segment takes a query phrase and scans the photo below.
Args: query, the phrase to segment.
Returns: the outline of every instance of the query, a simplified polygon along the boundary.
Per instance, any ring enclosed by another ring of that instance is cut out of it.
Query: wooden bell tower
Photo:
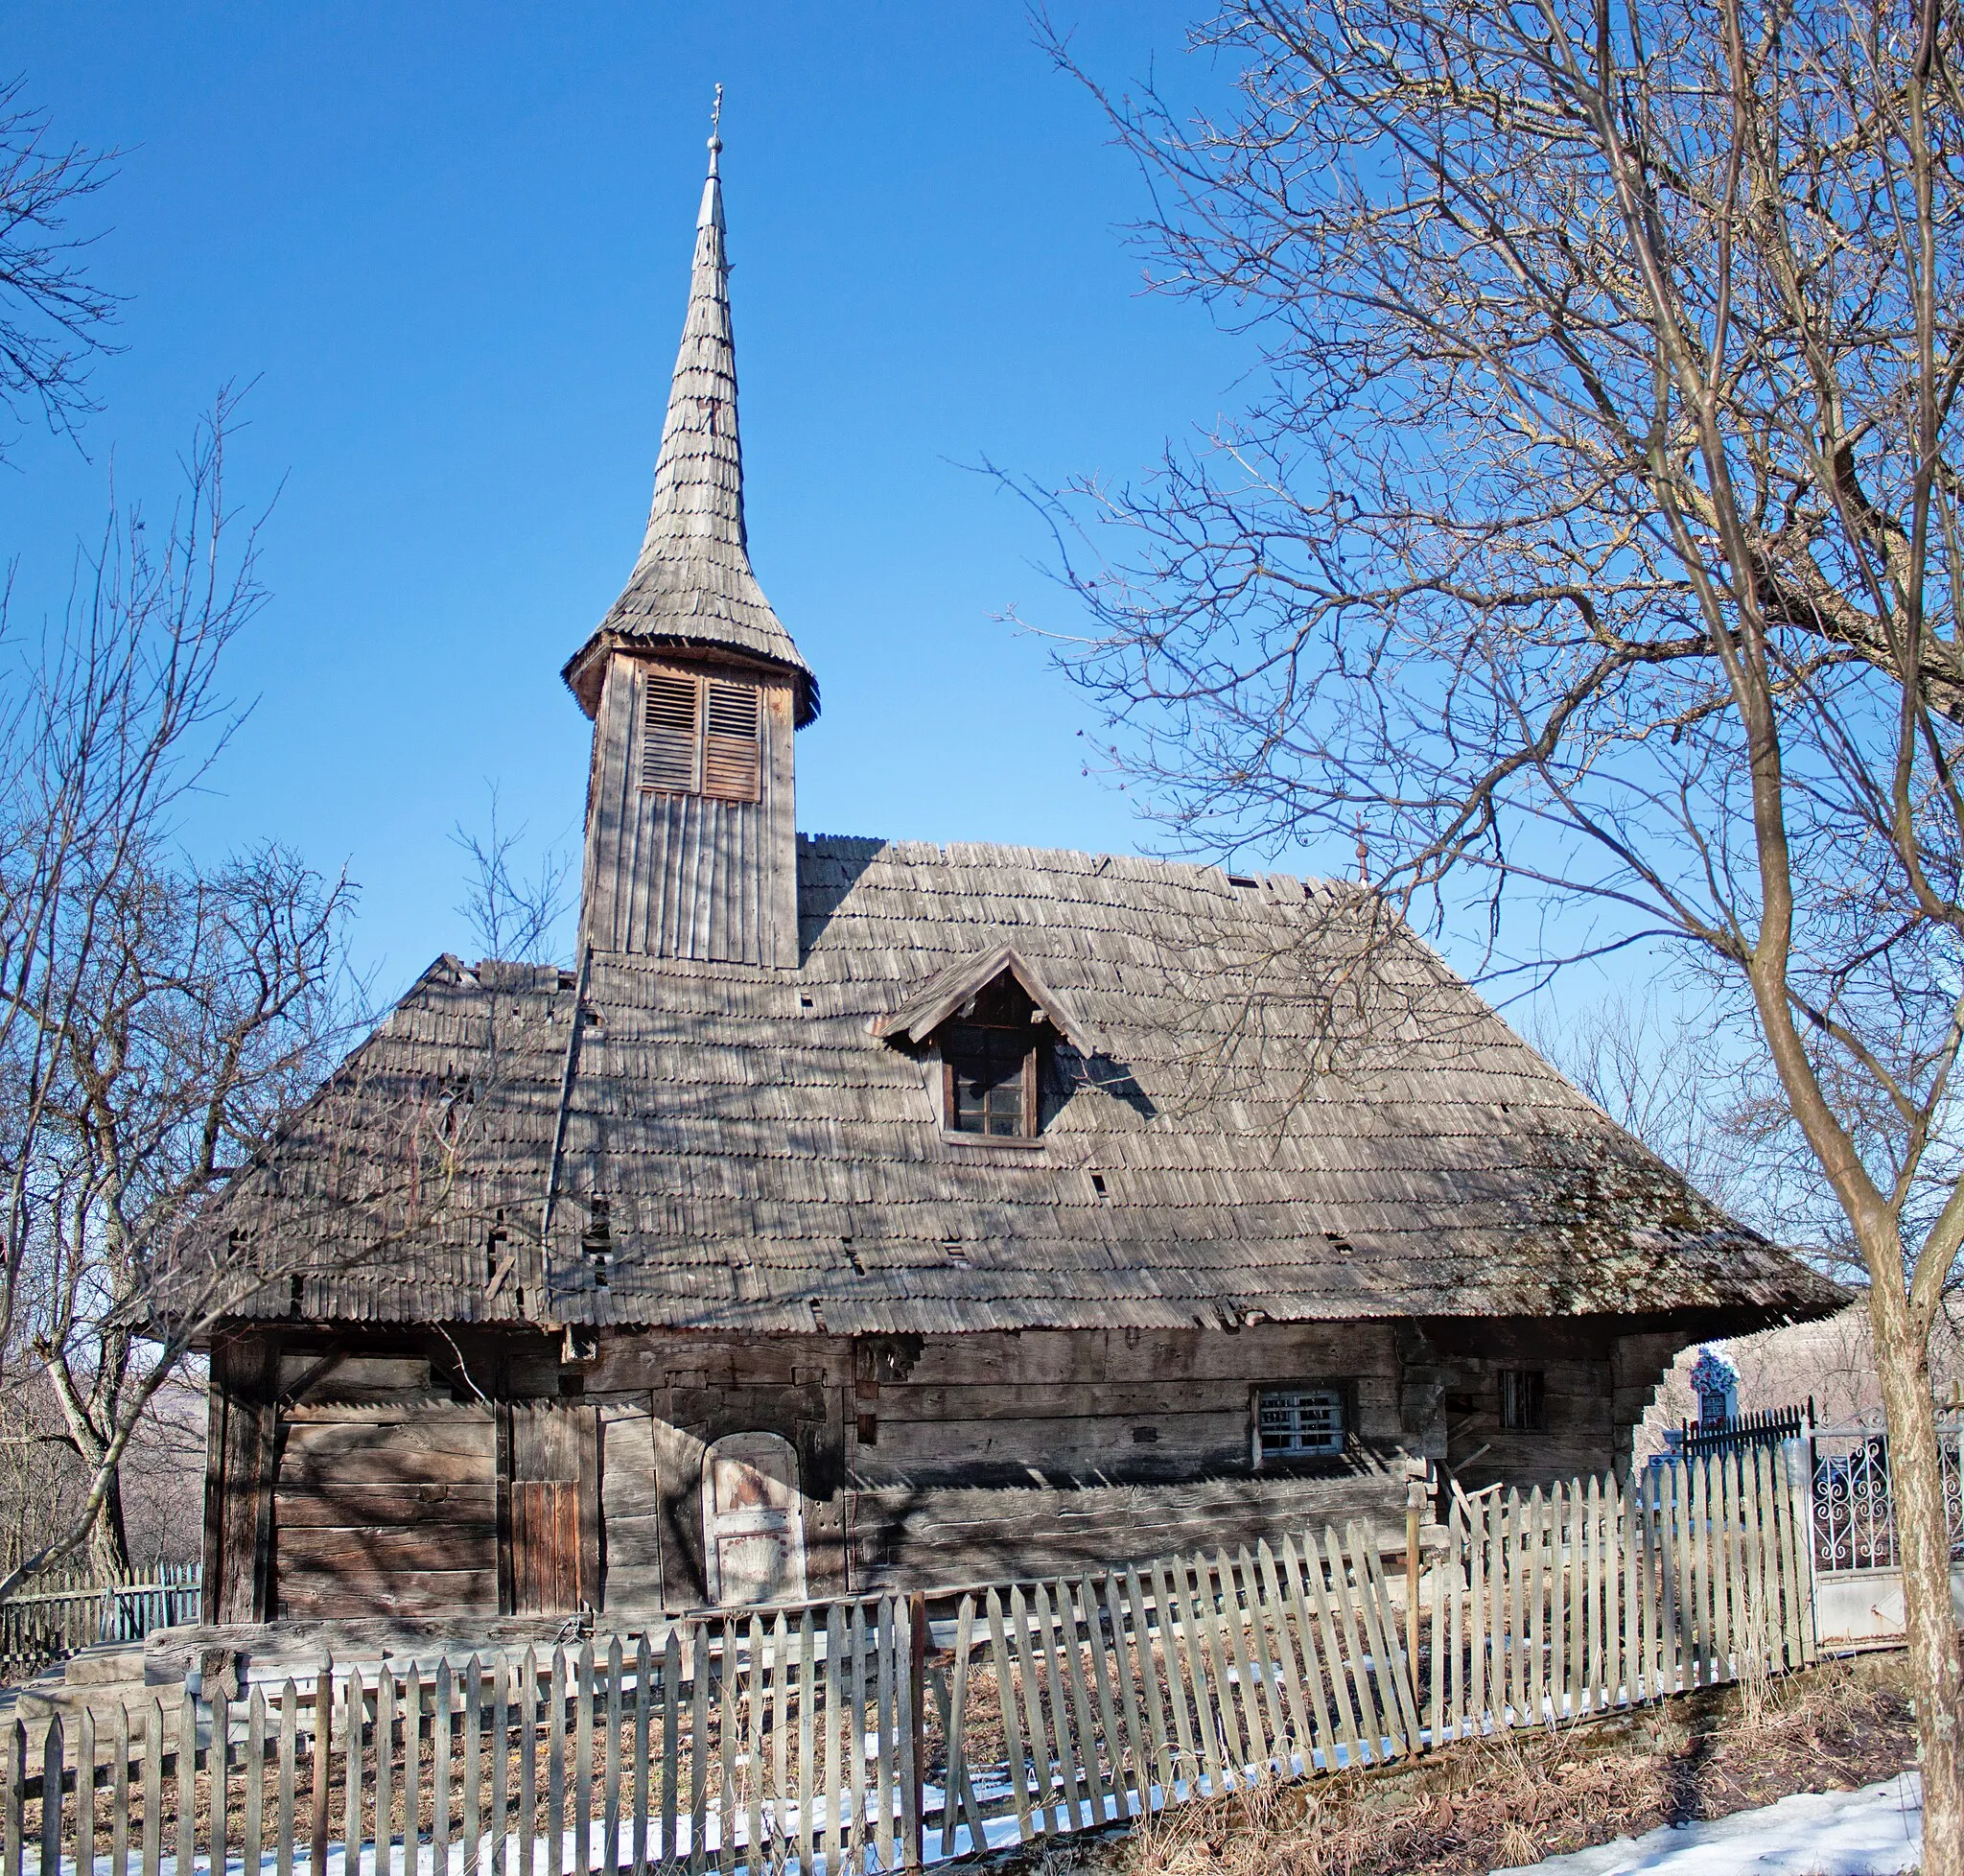
[[[639,560],[624,592],[563,674],[595,725],[584,859],[581,940],[596,950],[796,968],[798,952],[792,738],[818,711],[817,682],[760,588],[748,558],[718,138],[713,134],[698,223],[689,306],[662,440],[650,515]]]

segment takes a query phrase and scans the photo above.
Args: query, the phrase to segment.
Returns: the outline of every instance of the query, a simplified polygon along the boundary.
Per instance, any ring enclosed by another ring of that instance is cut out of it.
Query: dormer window
[[[955,1019],[941,1031],[945,1088],[945,1126],[949,1132],[1009,1137],[1033,1138],[1038,1131],[1038,1076],[1039,1011],[1012,976],[1002,976],[965,1001]]]
[[[946,1136],[1035,1143],[1040,1137],[1040,1052],[1054,1043],[1066,1044],[1087,1058],[1104,1047],[1100,1037],[1016,948],[1004,944],[987,952],[952,962],[918,987],[893,1012],[872,1019],[872,1032],[900,1045],[935,1045],[939,1052],[939,1117]]]
[[[758,801],[761,791],[761,693],[757,686],[724,679],[652,670],[646,675],[641,727],[639,776],[643,792],[699,795],[732,801]]]

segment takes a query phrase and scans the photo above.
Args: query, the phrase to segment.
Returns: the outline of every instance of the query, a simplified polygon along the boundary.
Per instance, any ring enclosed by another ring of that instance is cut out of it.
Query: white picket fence
[[[1368,1526],[962,1594],[934,1624],[921,1597],[878,1597],[693,1618],[650,1640],[292,1681],[241,1702],[182,1697],[109,1726],[52,1724],[35,1753],[17,1724],[0,1769],[0,1876],[92,1867],[102,1876],[222,1876],[229,1864],[280,1876],[601,1876],[601,1872],[884,1872],[910,1869],[987,1846],[1046,1840],[1213,1792],[1405,1758],[1470,1734],[1579,1719],[1739,1677],[1789,1672],[1812,1658],[1806,1484],[1780,1451],[1764,1447],[1638,1474],[1457,1500],[1412,1600]]]

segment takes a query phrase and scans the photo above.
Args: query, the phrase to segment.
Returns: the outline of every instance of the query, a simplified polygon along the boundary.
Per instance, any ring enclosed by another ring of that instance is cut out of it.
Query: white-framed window
[[[1263,1390],[1258,1395],[1256,1424],[1258,1459],[1342,1454],[1344,1444],[1344,1395],[1340,1388]]]

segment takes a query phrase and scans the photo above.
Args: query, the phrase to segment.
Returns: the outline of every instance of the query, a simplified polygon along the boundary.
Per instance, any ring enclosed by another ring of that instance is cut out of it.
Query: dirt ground
[[[1914,1732],[1900,1652],[1830,1662],[1789,1679],[1699,1693],[1611,1720],[1461,1745],[1391,1773],[1340,1774],[1185,1806],[1123,1834],[1096,1836],[1006,1858],[1003,1867],[1018,1876],[1453,1876],[1519,1864],[1675,1822],[1714,1818],[1797,1793],[1853,1789],[1886,1778],[1915,1762]]]

